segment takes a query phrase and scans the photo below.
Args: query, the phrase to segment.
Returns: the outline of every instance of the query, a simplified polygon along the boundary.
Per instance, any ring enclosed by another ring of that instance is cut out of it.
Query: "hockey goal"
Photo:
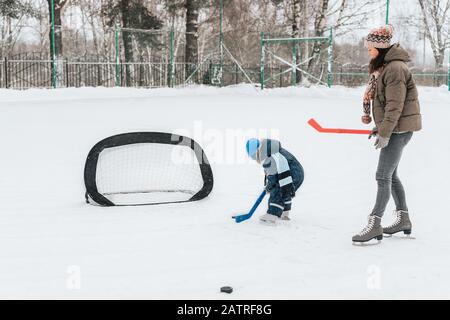
[[[168,133],[154,132],[139,132],[116,135],[105,139],[96,144],[89,153],[86,161],[84,175],[86,190],[86,202],[106,206],[124,206],[157,204],[193,201],[205,198],[211,191],[213,187],[213,177],[211,168],[203,149],[193,140],[187,137]]]

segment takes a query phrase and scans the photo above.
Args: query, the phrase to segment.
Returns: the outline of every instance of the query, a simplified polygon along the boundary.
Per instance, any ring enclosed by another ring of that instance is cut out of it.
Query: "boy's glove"
[[[264,188],[266,192],[266,193],[270,193],[271,189],[268,182],[267,176],[265,176],[264,181]]]
[[[276,181],[276,177],[273,175],[271,175],[267,176],[266,174],[265,179],[265,189],[267,193],[269,193],[277,186],[278,182]]]
[[[294,198],[296,194],[295,192],[295,188],[293,186],[291,192],[291,197]]]

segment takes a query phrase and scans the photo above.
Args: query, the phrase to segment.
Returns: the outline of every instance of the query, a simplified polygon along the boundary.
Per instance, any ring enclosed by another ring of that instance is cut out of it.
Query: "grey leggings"
[[[391,194],[391,192],[397,209],[398,210],[408,211],[404,188],[397,174],[397,171],[404,147],[408,144],[413,134],[412,132],[408,132],[404,133],[392,133],[388,146],[387,146],[381,150],[376,174],[376,178],[378,186],[376,201],[372,214],[381,217],[383,216]]]

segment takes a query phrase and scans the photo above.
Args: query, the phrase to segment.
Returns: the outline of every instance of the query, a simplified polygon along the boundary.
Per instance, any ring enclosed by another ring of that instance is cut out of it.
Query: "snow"
[[[375,176],[377,153],[365,136],[319,134],[305,123],[313,116],[323,127],[370,128],[360,124],[362,88],[325,87],[273,89],[260,92],[247,85],[223,88],[193,87],[174,89],[93,88],[19,91],[0,90],[0,134],[2,138],[2,154],[0,164],[0,298],[48,298],[70,299],[93,298],[196,299],[268,299],[355,298],[365,299],[432,298],[450,298],[449,214],[448,195],[450,188],[448,121],[450,114],[450,94],[446,88],[419,88],[425,129],[414,135],[404,154],[399,173],[405,185],[416,240],[386,239],[378,246],[356,247],[351,245],[351,236],[361,230],[374,203],[376,189]],[[111,135],[133,131],[163,131],[189,135],[203,146],[211,162],[215,178],[214,190],[207,199],[197,202],[156,206],[104,208],[84,204],[83,168],[87,153],[96,142]],[[263,214],[267,205],[264,201],[253,218],[241,224],[234,223],[230,216],[249,210],[262,188],[262,170],[246,158],[244,145],[247,138],[255,135],[279,138],[284,146],[299,158],[305,169],[306,179],[294,202],[291,221],[272,227],[261,225],[256,217]],[[383,223],[391,223],[393,206],[391,201]],[[218,291],[225,285],[235,288],[231,296]]]

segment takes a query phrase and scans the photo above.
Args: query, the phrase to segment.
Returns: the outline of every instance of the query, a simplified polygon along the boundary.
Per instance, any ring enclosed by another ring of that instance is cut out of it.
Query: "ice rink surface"
[[[182,299],[269,299],[356,298],[366,299],[429,298],[450,298],[450,204],[450,144],[449,140],[450,94],[446,88],[419,88],[424,130],[414,135],[404,154],[398,173],[406,188],[415,241],[393,237],[376,246],[356,247],[351,245],[351,236],[361,230],[374,204],[376,188],[375,175],[378,153],[366,136],[356,135],[319,134],[306,124],[309,118],[315,118],[322,126],[367,129],[361,122],[363,88],[324,87],[274,89],[261,92],[247,85],[224,88],[190,87],[179,89],[152,89],[97,88],[13,91],[0,89],[0,135],[2,143],[0,162],[0,298],[45,298],[71,299],[94,298]],[[103,208],[84,204],[83,170],[87,154],[95,143],[111,135],[135,131],[161,131],[189,135],[203,147],[211,162],[215,180],[214,190],[207,199],[197,202],[157,206]],[[305,169],[305,182],[294,200],[291,222],[269,227],[259,224],[258,218],[268,206],[264,201],[253,218],[241,224],[234,223],[230,216],[248,211],[262,189],[263,177],[260,168],[245,157],[245,140],[251,136],[279,138],[284,147],[298,157]],[[382,224],[391,223],[393,207],[392,201]],[[231,295],[220,293],[220,287],[229,285],[235,290]]]

